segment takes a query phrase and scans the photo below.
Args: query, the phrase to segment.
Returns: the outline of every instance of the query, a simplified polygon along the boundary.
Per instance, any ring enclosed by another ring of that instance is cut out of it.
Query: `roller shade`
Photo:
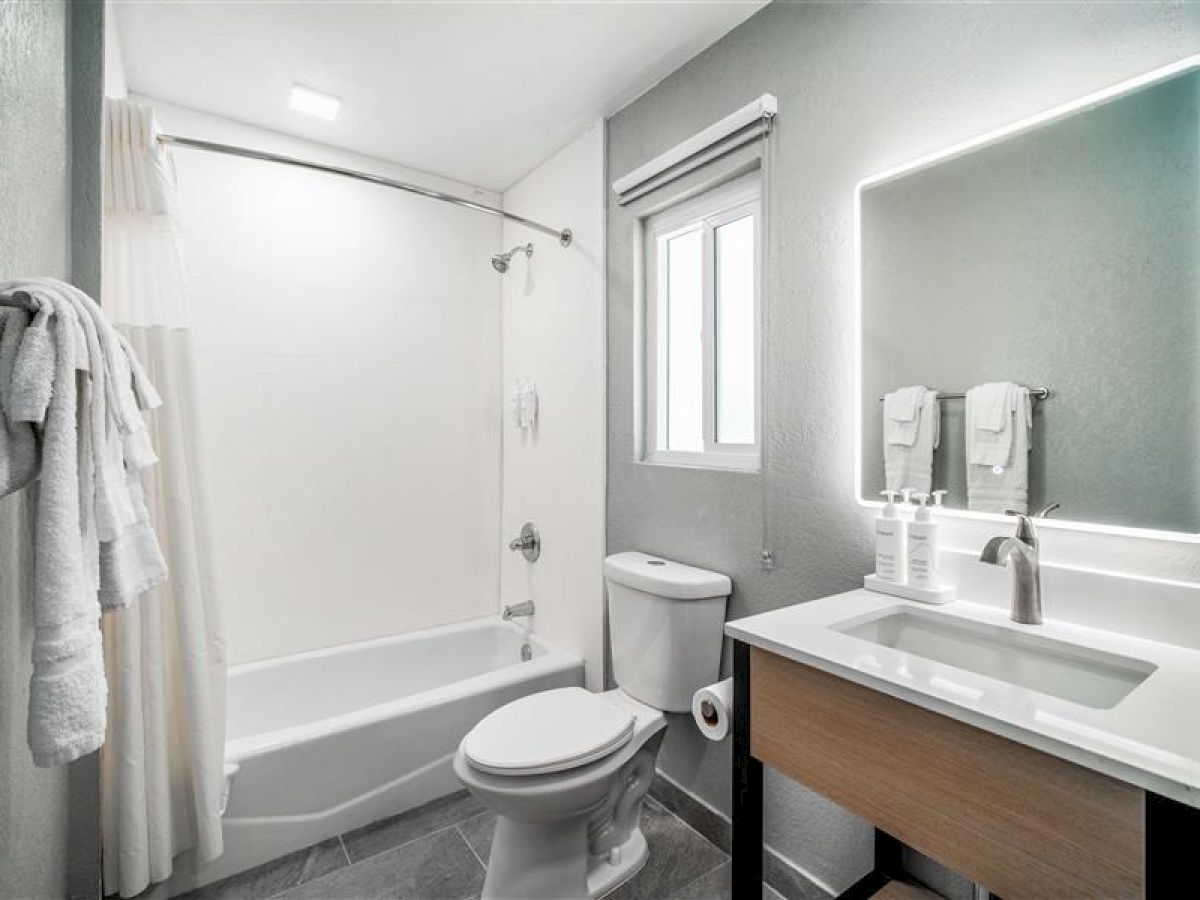
[[[769,129],[771,120],[777,113],[777,101],[774,95],[765,94],[757,99],[637,168],[614,181],[612,187],[621,205],[629,203],[762,136]]]

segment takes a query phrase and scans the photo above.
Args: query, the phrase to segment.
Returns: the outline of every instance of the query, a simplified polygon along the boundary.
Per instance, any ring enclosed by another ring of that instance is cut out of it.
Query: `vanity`
[[[900,846],[905,843],[1004,898],[1153,898],[1190,896],[1200,813],[1200,651],[1056,621],[1033,627],[1013,624],[1002,607],[960,601],[937,608],[861,589],[727,623],[726,633],[735,640],[734,789],[734,896],[745,896],[760,879],[763,764],[822,794],[876,826],[876,867],[843,898],[924,896],[917,887],[898,883]]]

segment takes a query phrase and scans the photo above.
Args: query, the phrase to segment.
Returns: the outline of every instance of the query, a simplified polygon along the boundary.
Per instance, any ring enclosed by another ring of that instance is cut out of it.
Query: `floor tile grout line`
[[[457,824],[451,824],[437,829],[421,836],[389,848],[356,861],[351,859],[340,834],[337,836],[348,861],[348,865],[331,871],[309,881],[303,884],[315,884],[342,872],[342,869],[351,868],[366,862],[374,858],[420,841],[448,831],[452,829],[458,830]],[[265,900],[271,900],[292,889],[301,885],[299,883],[268,896]],[[473,856],[478,857],[464,837],[463,839]]]
[[[669,806],[661,800],[652,795],[648,795],[653,799],[668,813],[676,818],[684,825],[697,834],[720,852],[725,855],[728,862],[733,856],[701,832]],[[776,850],[764,844],[763,850],[765,854],[773,854],[780,863],[787,867],[791,868],[788,864],[788,860]],[[767,881],[764,873],[763,884],[769,887],[781,897],[787,900],[787,895],[780,891]],[[691,799],[704,806],[703,802],[693,797]],[[721,817],[718,811],[710,809],[709,811]]]
[[[687,882],[672,893],[671,897],[677,896],[688,888],[715,872],[724,866],[729,864],[730,860],[726,859],[702,873],[695,878]]]
[[[471,844],[462,830],[461,823],[455,827],[459,835],[467,846],[470,852],[479,863],[486,873],[487,865]]]
[[[303,852],[304,856],[300,866],[294,883],[279,890],[270,895],[267,899],[268,900],[296,887],[303,883],[305,872],[306,872],[309,859],[309,853],[318,844],[314,844],[293,852]]]
[[[460,825],[488,814],[484,810],[405,841],[359,859],[352,858],[342,834],[335,835],[346,860],[346,867],[354,867],[383,854],[391,852],[453,829],[466,846],[472,856],[486,872],[487,866],[463,833]],[[713,848],[724,857],[719,863],[681,886],[676,893],[685,889],[727,863],[731,857],[723,849],[693,826],[660,800],[652,795],[647,794],[646,799]],[[303,866],[297,883],[271,895],[271,899],[303,883]],[[310,881],[319,882],[339,870],[335,870]],[[304,849],[309,850],[316,844]]]
[[[651,794],[646,795],[668,812],[677,818],[694,831],[706,840],[721,849],[715,842],[703,834],[678,812],[662,800]],[[688,798],[692,800],[706,812],[710,813],[727,824],[731,824],[725,819],[715,810],[705,807],[704,804],[694,798]]]
[[[486,814],[485,810],[459,819],[449,824],[438,827],[433,830],[357,860],[352,858],[344,839],[345,832],[296,850],[292,853],[305,852],[306,856],[302,862],[295,884],[287,885],[267,896],[262,900],[270,900],[306,883],[304,877],[308,860],[307,853],[326,841],[336,838],[346,864],[338,869],[351,867],[380,855],[454,828],[460,824]],[[336,869],[309,880],[318,882],[337,871]],[[287,854],[261,864],[265,866],[283,859]],[[468,848],[478,861],[478,856],[467,841]],[[235,873],[222,880],[232,879],[243,873]],[[466,841],[460,830],[460,836]]]
[[[679,812],[663,804],[664,808],[686,825],[690,829],[698,834],[707,841],[717,847],[718,850],[729,855],[727,851],[722,846],[699,830],[689,819]],[[730,836],[732,830],[730,828]]]
[[[346,845],[342,840],[342,835],[337,835],[337,839],[342,845],[342,850],[346,853],[346,857],[349,861],[348,864],[343,866],[339,869],[335,869],[309,881],[303,882],[306,884],[315,884],[340,873],[344,869],[353,869],[355,865],[360,865],[368,860],[383,856],[384,853],[389,853],[402,847],[406,847],[417,842],[430,838],[434,835],[443,833],[453,829],[457,832],[458,828],[457,823],[437,828],[426,834],[422,834],[420,838],[416,838],[388,848],[388,850],[383,850],[358,860],[350,859],[349,851],[346,851]],[[467,838],[463,838],[462,832],[458,832],[458,836],[462,839],[463,844],[467,844],[467,848],[475,859],[479,859],[479,854],[476,854]],[[289,888],[285,888],[269,896],[264,900],[271,900],[295,888],[300,887],[298,883]],[[461,820],[465,822],[468,820]]]
[[[664,805],[660,802],[656,801],[663,810],[715,849],[725,857],[725,861],[731,860],[731,855],[713,841],[668,807]]]
[[[359,863],[364,862],[375,857],[412,844],[425,839],[442,833],[452,829],[457,829],[459,822],[447,824],[423,834],[364,857],[359,860],[351,859],[347,849],[347,856],[350,860],[350,865],[355,865]]]

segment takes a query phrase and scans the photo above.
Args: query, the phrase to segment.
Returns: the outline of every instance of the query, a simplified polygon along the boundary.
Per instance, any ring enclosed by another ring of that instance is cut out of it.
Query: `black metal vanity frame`
[[[761,895],[763,840],[763,763],[751,754],[750,644],[733,640],[734,665],[732,851],[732,897],[749,898]],[[1197,859],[1200,855],[1200,810],[1147,791],[1145,797],[1145,900],[1181,900],[1185,897],[1200,897],[1200,878],[1197,874]],[[867,900],[902,873],[901,842],[876,827],[874,868],[836,900]]]

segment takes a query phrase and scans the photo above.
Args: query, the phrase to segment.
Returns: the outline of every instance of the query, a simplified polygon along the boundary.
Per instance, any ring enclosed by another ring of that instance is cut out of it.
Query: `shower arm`
[[[262,161],[272,162],[351,178],[404,191],[493,215],[521,224],[556,238],[562,247],[569,247],[573,239],[573,231],[569,228],[557,229],[496,207],[406,182],[352,169],[324,164],[238,146],[160,133],[158,140],[161,144],[178,146]]]

